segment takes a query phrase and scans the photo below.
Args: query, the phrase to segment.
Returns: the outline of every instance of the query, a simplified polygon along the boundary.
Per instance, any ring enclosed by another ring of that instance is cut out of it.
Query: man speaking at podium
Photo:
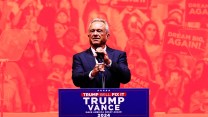
[[[81,88],[118,88],[120,87],[120,83],[124,83],[124,84],[129,82],[131,78],[131,74],[127,63],[127,57],[125,52],[119,50],[113,49],[107,46],[106,43],[110,35],[109,32],[109,26],[108,24],[104,19],[94,18],[89,25],[88,34],[89,39],[91,47],[88,49],[80,53],[76,54],[73,56],[72,77],[74,85]]]

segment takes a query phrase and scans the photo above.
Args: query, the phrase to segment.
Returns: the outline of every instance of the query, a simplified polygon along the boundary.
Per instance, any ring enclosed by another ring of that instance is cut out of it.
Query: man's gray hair
[[[91,23],[98,22],[103,22],[105,25],[106,32],[109,33],[109,26],[106,20],[99,18],[94,18],[90,23],[88,29],[89,30],[91,25],[93,24]]]

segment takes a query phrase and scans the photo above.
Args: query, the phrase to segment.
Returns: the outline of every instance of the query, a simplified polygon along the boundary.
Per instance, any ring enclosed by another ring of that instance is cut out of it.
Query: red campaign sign
[[[167,25],[164,34],[164,38],[163,51],[166,51],[176,53],[183,54],[191,56],[198,58],[203,57],[203,55],[205,51],[206,46],[208,37],[208,31],[203,29],[194,29],[186,28],[181,26],[171,25]]]
[[[148,9],[148,8],[150,4],[150,0],[112,0],[111,3],[112,6],[115,7],[122,7],[131,6],[136,7],[142,9]]]
[[[3,30],[5,31],[1,34],[0,39],[0,46],[1,44],[0,51],[0,59],[8,59],[10,61],[15,61],[19,60],[22,55],[23,52],[30,38],[31,34],[32,33],[28,30],[13,29],[9,29],[7,30]]]
[[[185,20],[188,21],[198,22],[202,22],[206,21],[207,23],[208,17],[208,4],[207,0],[186,0],[186,4],[185,15]]]

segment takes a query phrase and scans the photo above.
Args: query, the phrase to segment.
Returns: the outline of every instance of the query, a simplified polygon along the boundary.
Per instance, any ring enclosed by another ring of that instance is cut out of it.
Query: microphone
[[[96,58],[99,64],[100,63],[104,62],[104,53],[102,53],[96,52],[97,55]]]
[[[97,55],[96,58],[98,62],[99,63],[103,63],[104,61],[104,53],[102,53],[96,52]],[[105,77],[103,71],[99,71],[100,74],[99,77],[100,78],[102,79],[102,88],[105,88]]]

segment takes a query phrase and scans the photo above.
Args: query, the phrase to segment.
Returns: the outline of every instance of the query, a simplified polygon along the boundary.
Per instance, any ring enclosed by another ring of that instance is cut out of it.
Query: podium
[[[144,88],[136,89],[129,89],[131,88],[125,89],[120,88],[116,89],[107,88],[105,89],[96,89],[92,88],[94,89],[59,89],[59,117],[112,117],[116,117],[121,116],[126,117],[130,116],[149,117],[149,89]]]

